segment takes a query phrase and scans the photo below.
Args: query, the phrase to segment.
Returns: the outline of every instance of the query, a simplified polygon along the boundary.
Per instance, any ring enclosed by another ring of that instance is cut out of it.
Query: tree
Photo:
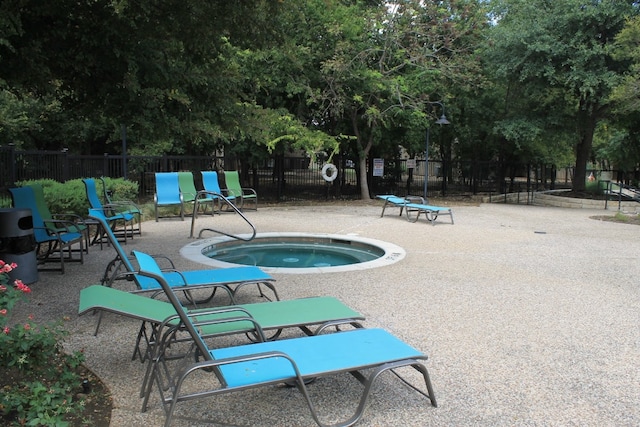
[[[575,151],[575,168],[573,186],[574,191],[584,191],[587,164],[592,158],[593,138],[598,122],[611,114],[611,94],[628,68],[628,64],[612,57],[615,35],[622,29],[626,18],[638,13],[637,6],[634,1],[600,0],[585,1],[581,0],[506,0],[493,3],[499,6],[492,38],[493,46],[491,58],[499,73],[509,85],[522,86],[521,92],[527,99],[531,110],[523,112],[522,121],[531,125],[536,120],[540,120],[544,130],[562,131],[570,135]]]
[[[336,2],[326,18],[327,32],[334,41],[332,55],[321,63],[322,88],[313,92],[318,122],[333,123],[344,133],[353,135],[357,147],[361,198],[370,199],[367,177],[367,161],[373,145],[380,142],[381,129],[395,126],[399,119],[410,122],[401,111],[408,110],[422,119],[426,127],[430,99],[435,100],[444,96],[437,88],[446,77],[455,81],[455,76],[468,75],[467,64],[458,58],[471,53],[469,46],[460,43],[461,36],[475,29],[477,23],[472,2],[428,2],[409,0],[398,2],[381,2],[365,8],[362,3],[344,4]]]

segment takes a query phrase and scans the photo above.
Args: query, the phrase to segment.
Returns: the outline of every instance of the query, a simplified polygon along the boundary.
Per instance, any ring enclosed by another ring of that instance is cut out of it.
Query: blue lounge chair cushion
[[[210,354],[217,360],[255,355],[260,353],[275,352],[282,352],[294,361],[302,377],[310,377],[362,369],[402,360],[413,359],[426,359],[425,355],[397,338],[383,329],[359,329],[337,333],[268,342],[211,350]],[[296,374],[290,361],[283,357],[275,357],[222,365],[220,368],[229,386],[238,387],[282,380],[291,380]]]

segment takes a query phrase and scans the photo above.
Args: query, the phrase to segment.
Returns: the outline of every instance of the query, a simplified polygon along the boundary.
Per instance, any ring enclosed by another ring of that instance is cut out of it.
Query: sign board
[[[415,169],[416,167],[416,160],[414,159],[407,159],[406,162],[406,168],[409,169]]]
[[[373,176],[378,177],[382,177],[384,174],[384,159],[378,158],[374,158],[373,161]]]

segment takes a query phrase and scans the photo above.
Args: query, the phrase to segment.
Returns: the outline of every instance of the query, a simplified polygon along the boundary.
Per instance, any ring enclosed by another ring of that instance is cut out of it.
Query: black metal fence
[[[9,147],[0,147],[0,189],[3,197],[7,197],[7,189],[22,181],[49,178],[61,182],[73,179],[89,177],[123,177],[138,183],[140,199],[151,198],[155,190],[154,174],[158,172],[175,171],[192,171],[196,180],[196,188],[201,188],[199,171],[225,169],[231,170],[236,162],[231,159],[213,156],[126,156],[106,154],[102,156],[78,155],[67,152],[35,151],[22,151]],[[559,170],[542,165],[513,165],[506,167],[496,162],[447,162],[429,160],[427,186],[429,196],[441,195],[491,193],[502,194],[509,192],[533,191],[571,185],[571,169]],[[330,184],[324,180],[321,171],[324,164],[305,157],[273,157],[262,165],[241,172],[243,185],[256,189],[262,200],[282,201],[345,198],[359,198],[358,172],[352,159],[334,158],[339,170],[338,178]],[[385,168],[374,167],[373,159],[368,166],[370,194],[423,195],[425,189],[425,160],[390,159],[383,162]]]

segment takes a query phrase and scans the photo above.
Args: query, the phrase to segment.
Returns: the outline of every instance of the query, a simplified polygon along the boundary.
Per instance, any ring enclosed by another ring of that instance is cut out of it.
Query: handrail
[[[622,198],[623,194],[628,197],[637,202],[640,203],[640,191],[639,189],[622,183],[609,181],[607,190],[609,194],[615,195],[616,193],[618,196],[618,210],[622,209],[621,208]],[[614,185],[618,187],[617,194],[613,189]],[[605,209],[607,209],[607,205],[608,197],[605,200]],[[623,190],[627,192],[632,194],[627,194],[623,193]]]
[[[219,198],[219,200],[223,201],[229,206],[252,228],[252,235],[248,238],[238,235],[230,234],[223,231],[210,228],[204,228],[199,231],[198,239],[202,238],[202,233],[205,231],[210,231],[230,237],[239,240],[250,241],[255,237],[257,232],[255,227],[243,213],[228,199],[222,194],[215,192],[203,190],[198,192],[194,201],[190,234],[190,238],[194,238],[194,227],[201,196],[202,195],[214,196]]]

